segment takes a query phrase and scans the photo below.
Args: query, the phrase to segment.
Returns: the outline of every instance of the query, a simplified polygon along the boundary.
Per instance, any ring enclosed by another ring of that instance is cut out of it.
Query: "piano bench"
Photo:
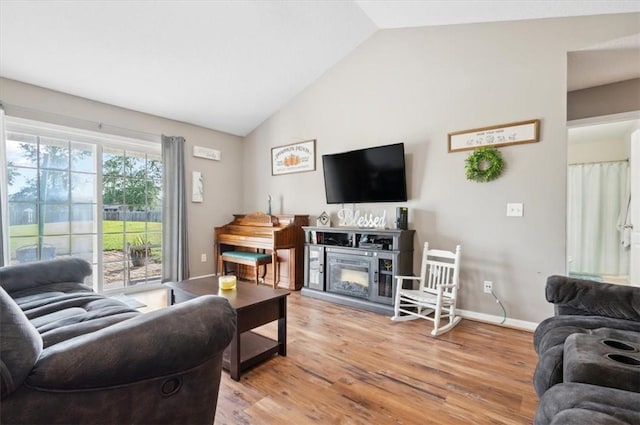
[[[259,284],[259,266],[264,266],[264,269],[262,279],[264,279],[267,270],[266,265],[273,262],[272,257],[273,255],[253,252],[237,251],[228,251],[221,254],[220,259],[221,267],[223,274],[226,274],[226,270],[225,263],[232,263],[255,267],[256,284]],[[276,285],[276,280],[274,275],[274,288]]]

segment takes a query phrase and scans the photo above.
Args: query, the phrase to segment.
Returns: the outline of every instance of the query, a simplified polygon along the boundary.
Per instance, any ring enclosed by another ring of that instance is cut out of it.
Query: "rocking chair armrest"
[[[453,288],[457,285],[453,284],[437,284],[436,289],[438,297],[441,297],[452,298],[452,294],[445,292],[446,287],[447,288]]]
[[[396,279],[409,280],[420,280],[420,277],[418,276],[395,276]]]

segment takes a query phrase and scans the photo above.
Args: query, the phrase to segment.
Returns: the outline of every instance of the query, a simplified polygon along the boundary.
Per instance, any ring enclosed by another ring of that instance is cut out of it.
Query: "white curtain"
[[[569,165],[568,169],[568,245],[569,271],[575,273],[618,275],[628,275],[629,265],[629,253],[621,243],[621,235],[616,226],[624,203],[627,202],[628,162],[624,161]]]

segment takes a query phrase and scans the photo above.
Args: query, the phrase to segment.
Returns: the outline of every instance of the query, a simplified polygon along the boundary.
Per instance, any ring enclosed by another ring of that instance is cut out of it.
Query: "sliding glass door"
[[[103,178],[102,193],[103,210],[102,221],[104,286],[108,289],[160,280],[162,273],[161,265],[162,217],[161,199],[162,189],[162,164],[160,155],[123,149],[105,148],[102,155],[102,174]]]
[[[122,290],[135,285],[159,282],[162,274],[161,254],[162,232],[162,168],[160,144],[100,134],[16,119],[6,119],[5,146],[5,167],[7,200],[3,216],[7,222],[8,253],[9,263],[13,264],[50,259],[61,256],[72,256],[86,259],[95,267],[91,282],[98,291]]]

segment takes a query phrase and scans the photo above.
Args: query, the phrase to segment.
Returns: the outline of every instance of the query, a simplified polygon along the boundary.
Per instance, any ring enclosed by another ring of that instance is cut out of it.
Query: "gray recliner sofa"
[[[623,425],[640,424],[640,287],[617,285],[561,276],[552,276],[547,279],[546,299],[554,305],[555,315],[541,322],[534,334],[534,347],[539,357],[534,376],[534,386],[540,398],[534,424],[602,424]]]
[[[97,294],[82,283],[91,272],[90,265],[82,259],[61,258],[53,260],[0,268],[0,378],[1,393],[0,424],[211,424],[214,420],[220,383],[223,352],[231,340],[236,324],[235,312],[223,297],[205,296],[177,305],[144,314],[130,308],[122,302]]]

